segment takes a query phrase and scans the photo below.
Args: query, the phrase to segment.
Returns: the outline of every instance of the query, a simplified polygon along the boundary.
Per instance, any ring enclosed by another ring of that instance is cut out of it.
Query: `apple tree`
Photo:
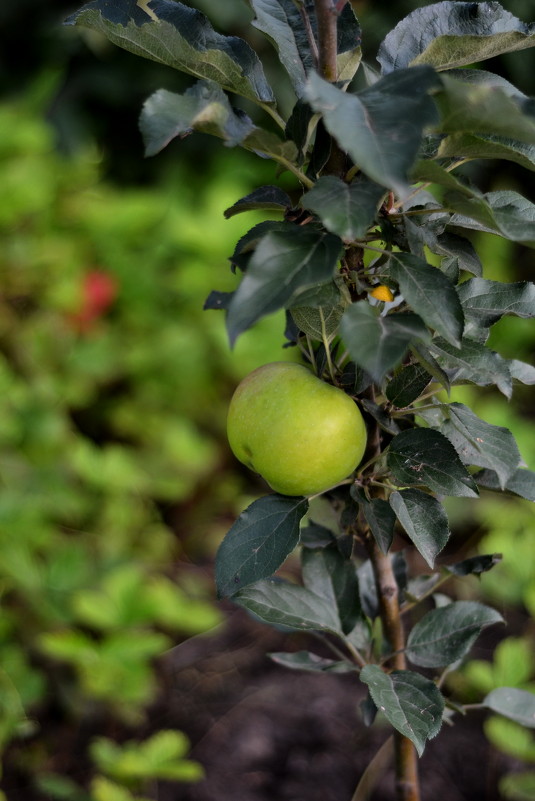
[[[490,328],[505,315],[535,316],[535,286],[527,282],[502,283],[488,278],[474,245],[473,232],[486,232],[532,248],[535,244],[535,205],[511,187],[486,192],[470,181],[462,167],[473,160],[504,159],[531,171],[535,168],[535,103],[508,81],[479,65],[486,60],[535,45],[535,25],[522,22],[496,2],[440,2],[414,10],[384,37],[373,65],[362,62],[360,24],[348,0],[249,0],[253,27],[273,44],[296,100],[290,114],[284,115],[258,55],[245,40],[216,32],[204,13],[174,0],[92,0],[67,21],[99,31],[120,46],[194,77],[183,95],[159,89],[146,101],[139,120],[147,155],[155,155],[173,139],[198,131],[219,137],[227,147],[240,147],[274,162],[274,183],[255,187],[224,213],[228,217],[259,208],[267,217],[241,237],[229,259],[240,279],[234,292],[212,291],[205,308],[224,310],[230,344],[265,315],[286,310],[285,344],[295,347],[318,378],[344,391],[358,406],[367,423],[367,452],[354,473],[322,495],[336,511],[338,531],[320,524],[310,497],[268,493],[245,510],[227,533],[216,559],[218,596],[229,598],[269,624],[319,634],[332,657],[305,651],[270,655],[289,669],[351,673],[367,687],[362,717],[369,726],[380,712],[392,726],[392,734],[366,772],[354,797],[360,799],[390,755],[394,754],[399,801],[419,801],[417,757],[448,720],[464,710],[442,691],[445,674],[466,657],[483,628],[503,622],[500,613],[478,602],[448,599],[435,593],[451,578],[490,571],[500,556],[478,555],[453,564],[435,563],[451,535],[444,497],[477,498],[481,491],[510,493],[535,501],[535,473],[525,468],[511,431],[483,420],[467,405],[450,400],[450,388],[463,383],[492,388],[510,398],[516,383],[535,384],[535,368],[518,360],[505,358],[487,345]],[[526,726],[535,727],[535,696],[506,686],[483,698],[480,705]],[[301,556],[302,584],[273,576],[294,551]],[[430,568],[410,576],[411,548]],[[292,189],[276,183],[281,171],[291,175]]]

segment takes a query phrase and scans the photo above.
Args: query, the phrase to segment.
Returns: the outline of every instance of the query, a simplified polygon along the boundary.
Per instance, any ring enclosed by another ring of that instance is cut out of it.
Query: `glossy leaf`
[[[535,26],[525,24],[508,12],[497,2],[456,2],[445,0],[415,10],[397,24],[381,44],[377,57],[384,73],[403,68],[412,63],[430,64],[438,70],[450,69],[482,61],[504,53],[531,47],[535,42]]]
[[[452,664],[466,655],[484,627],[504,621],[502,617],[496,610],[473,601],[456,601],[428,612],[411,630],[407,643],[407,656],[412,663],[424,667],[436,668]]]
[[[434,329],[453,345],[458,346],[461,340],[464,324],[464,317],[462,307],[454,285],[440,270],[411,254],[401,253],[392,255],[390,265],[390,274],[394,280],[398,282],[401,292],[414,311],[421,316],[427,325]]]
[[[437,360],[440,366],[447,371],[452,383],[473,383],[480,386],[496,385],[507,398],[511,398],[512,388],[512,377],[507,363],[501,356],[480,343],[470,339],[463,339],[460,349],[456,349],[443,339],[439,338],[433,340],[429,347],[430,352]]]
[[[530,470],[521,468],[516,471],[511,478],[509,478],[505,485],[505,491],[517,495],[530,501],[535,502],[535,472]],[[487,469],[479,472],[474,475],[474,479],[481,488],[496,491],[501,491],[501,486],[497,474],[492,470]]]
[[[458,292],[465,314],[484,326],[491,326],[505,315],[512,315],[524,318],[535,317],[535,284],[530,282],[521,282],[507,283],[479,278],[473,278],[461,284],[458,288]]]
[[[305,587],[314,593],[320,596],[335,609],[337,609],[343,632],[348,634],[354,627],[361,614],[360,608],[357,576],[353,564],[342,556],[335,544],[324,548],[311,549],[307,548],[302,551],[302,574]]]
[[[262,580],[248,586],[238,592],[233,598],[234,602],[247,609],[266,623],[301,630],[323,630],[342,635],[341,626],[336,609],[323,598],[301,586],[280,581],[270,580]]]
[[[301,200],[301,205],[317,214],[329,232],[339,235],[346,243],[364,236],[375,218],[379,203],[385,192],[384,188],[368,180],[359,180],[349,184],[334,176],[321,176],[310,191],[305,194]]]
[[[408,406],[419,397],[432,380],[432,376],[428,373],[426,369],[419,364],[411,364],[401,369],[387,385],[385,394],[389,401],[396,407],[401,408]]]
[[[334,660],[319,656],[313,653],[306,651],[299,651],[291,653],[279,652],[269,654],[269,657],[277,664],[290,669],[297,670],[302,670],[311,672],[334,673],[341,673],[354,672],[359,669],[351,661]]]
[[[524,726],[530,728],[535,728],[535,694],[528,691],[512,687],[500,687],[490,692],[485,698],[483,702],[484,706],[499,714]]]
[[[262,238],[248,263],[246,272],[230,303],[227,319],[227,327],[231,344],[235,342],[238,335],[249,328],[262,317],[285,306],[299,305],[299,294],[305,290],[332,281],[341,251],[341,243],[337,237],[316,230],[294,226],[292,231],[272,231]]]
[[[409,537],[428,564],[433,568],[436,556],[443,549],[449,538],[450,532],[447,515],[441,503],[431,495],[416,489],[406,489],[390,494],[390,504],[398,519]]]
[[[292,202],[287,193],[283,190],[276,186],[267,185],[259,188],[239,200],[230,207],[225,210],[224,215],[227,220],[237,214],[247,211],[254,210],[267,210],[284,211],[292,207]]]
[[[440,86],[440,80],[431,68],[422,67],[399,71],[378,81],[370,87],[355,94],[346,93],[314,74],[310,76],[305,95],[315,111],[322,113],[326,128],[366,175],[375,182],[402,195],[408,194],[407,174],[415,160],[419,149],[424,128],[437,122],[437,110],[428,92]]]
[[[367,665],[360,673],[361,680],[368,685],[371,696],[376,706],[385,716],[394,728],[413,742],[419,755],[423,753],[426,741],[436,736],[440,730],[442,723],[442,715],[444,708],[444,698],[435,683],[420,674],[409,671],[394,671],[388,674],[376,665]]]
[[[315,68],[315,58],[306,29],[303,23],[303,13],[307,16],[313,37],[317,40],[317,24],[314,4],[313,0],[303,0],[301,13],[298,5],[290,0],[248,0],[256,15],[252,24],[269,38],[276,48],[281,62],[286,70],[298,97],[302,96],[307,75]],[[338,23],[338,67],[337,81],[350,81],[360,62],[360,28],[350,6],[343,7]]]
[[[247,585],[272,575],[296,546],[299,540],[299,523],[309,507],[306,499],[271,494],[255,501],[241,514],[223,539],[216,556],[215,573],[216,584],[219,598],[231,596]]]
[[[447,436],[454,446],[463,464],[492,469],[498,477],[501,489],[504,489],[519,467],[521,461],[521,457],[514,437],[508,429],[490,424],[480,418],[468,407],[459,403],[440,406],[445,416],[439,430]]]
[[[273,92],[266,80],[261,63],[256,54],[246,42],[234,36],[228,37],[215,32],[205,15],[175,0],[151,0],[150,5],[131,2],[111,3],[106,0],[94,0],[83,7],[67,20],[67,24],[82,25],[93,29],[105,35],[115,44],[138,55],[158,62],[203,79],[212,80],[228,91],[234,92],[256,102],[274,103]]]
[[[473,497],[477,496],[477,486],[460,460],[452,444],[443,434],[429,429],[415,428],[403,432],[395,437],[390,444],[387,455],[388,465],[400,485],[414,485],[425,486],[437,493],[447,495]]]
[[[415,340],[422,341],[428,339],[428,333],[422,321],[417,315],[409,313],[397,313],[381,316],[377,312],[367,301],[359,301],[347,307],[340,324],[340,332],[353,361],[380,382],[385,373],[401,361],[410,343]]]
[[[384,554],[388,553],[393,540],[396,517],[389,503],[385,500],[379,498],[375,498],[370,501],[362,503],[362,512],[376,542],[381,550]]]

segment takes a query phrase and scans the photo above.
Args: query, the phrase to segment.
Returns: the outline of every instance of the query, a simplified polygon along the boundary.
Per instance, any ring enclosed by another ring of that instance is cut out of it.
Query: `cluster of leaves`
[[[368,720],[380,709],[395,729],[413,741],[419,753],[441,727],[446,702],[437,682],[417,670],[385,670],[392,649],[388,641],[377,651],[374,635],[380,604],[369,559],[354,567],[353,540],[371,542],[385,555],[390,552],[395,532],[402,530],[431,568],[451,535],[442,496],[476,498],[481,489],[512,493],[535,501],[535,473],[525,468],[511,432],[480,419],[469,407],[442,399],[453,385],[495,386],[509,399],[515,383],[535,384],[535,368],[518,360],[504,358],[486,345],[492,326],[506,315],[535,317],[535,285],[525,282],[505,284],[487,279],[468,232],[486,232],[529,247],[535,246],[535,205],[512,189],[483,192],[463,177],[462,165],[475,159],[505,159],[533,171],[535,164],[534,103],[501,76],[472,66],[497,55],[534,46],[535,31],[494,2],[442,2],[413,11],[386,36],[377,54],[380,71],[361,63],[360,26],[349,4],[296,0],[250,0],[255,27],[273,43],[295,93],[295,105],[287,120],[281,117],[259,58],[245,41],[217,33],[202,13],[170,0],[139,2],[92,0],[69,20],[93,28],[124,48],[195,76],[198,80],[182,95],[160,90],[146,101],[140,121],[148,155],[157,153],[172,139],[199,130],[269,159],[295,176],[296,188],[287,192],[276,186],[262,186],[228,208],[226,217],[254,209],[280,212],[282,219],[262,221],[240,239],[230,259],[243,276],[233,293],[212,292],[205,306],[225,310],[230,342],[275,310],[286,309],[288,344],[297,345],[319,374],[344,389],[357,400],[370,423],[372,446],[353,483],[330,494],[339,511],[337,532],[320,526],[306,499],[270,495],[255,502],[241,515],[222,543],[217,562],[217,589],[265,621],[294,630],[313,630],[338,639],[345,657],[331,660],[307,653],[275,657],[291,668],[328,671],[356,670],[369,689]],[[405,656],[414,666],[445,672],[465,657],[482,629],[502,620],[496,611],[474,602],[442,603],[435,591],[449,576],[485,573],[499,560],[493,555],[477,557],[410,580],[402,554],[392,556],[403,613],[433,595],[437,607],[425,612],[409,633]],[[489,692],[483,705],[524,725],[535,725],[535,698],[516,687]],[[318,37],[326,22],[326,16],[339,13],[336,63],[325,64]],[[300,543],[303,586],[271,577]],[[230,92],[267,115],[266,128],[230,102]],[[378,285],[389,287],[394,300],[379,303],[371,294]]]

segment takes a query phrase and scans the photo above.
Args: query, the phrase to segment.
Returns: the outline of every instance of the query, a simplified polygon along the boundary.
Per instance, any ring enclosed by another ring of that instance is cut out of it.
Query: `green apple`
[[[276,493],[293,496],[307,496],[320,493],[338,484],[353,472],[362,459],[366,444],[366,427],[360,411],[354,401],[341,390],[319,379],[305,366],[288,362],[273,362],[254,370],[238,386],[232,398],[228,412],[227,429],[229,443],[234,454],[243,463],[261,475]]]

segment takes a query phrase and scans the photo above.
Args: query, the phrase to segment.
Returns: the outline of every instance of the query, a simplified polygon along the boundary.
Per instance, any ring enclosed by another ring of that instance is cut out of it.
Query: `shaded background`
[[[223,210],[260,184],[276,182],[275,168],[246,153],[231,151],[201,134],[173,143],[155,159],[144,159],[137,121],[142,101],[158,87],[182,92],[191,79],[121,50],[89,32],[61,26],[73,3],[20,0],[0,7],[0,228],[2,239],[0,258],[0,745],[3,755],[2,789],[8,800],[128,801],[134,798],[240,801],[349,799],[363,769],[387,735],[380,725],[365,730],[357,708],[361,697],[350,678],[287,673],[267,660],[266,651],[306,648],[311,639],[274,632],[213,597],[212,560],[219,541],[238,513],[266,487],[231,458],[224,434],[226,405],[238,380],[258,364],[296,355],[283,348],[281,314],[260,322],[230,353],[221,314],[201,311],[210,289],[229,290],[236,284],[227,262],[237,238],[261,218],[253,213],[224,221]],[[459,597],[478,597],[498,605],[509,627],[481,638],[476,662],[456,674],[450,684],[466,701],[476,701],[496,684],[533,687],[533,616],[535,612],[535,523],[529,503],[488,496],[476,504],[456,500],[448,509],[455,533],[444,562],[479,552],[504,552],[504,563],[483,578],[454,586]],[[512,797],[505,776],[523,771],[535,758],[534,741],[510,723],[475,716],[446,731],[428,747],[422,763],[425,798],[492,799]],[[510,404],[494,392],[461,388],[454,394],[490,422],[512,428],[528,466],[535,468],[533,391],[521,387]],[[287,110],[293,102],[272,50],[247,23],[252,14],[241,0],[196,2],[219,29],[249,38],[260,54]],[[486,277],[512,281],[533,276],[533,253],[493,237],[478,238]],[[424,2],[353,3],[365,32],[364,55],[371,62],[381,39],[398,19]],[[530,320],[505,319],[494,328],[493,342],[505,356],[532,361],[535,337]],[[469,174],[485,190],[506,184],[533,199],[532,176],[514,164],[478,162]],[[532,95],[535,54],[532,49],[485,64]],[[535,18],[535,2],[516,0],[508,9],[526,21]],[[199,777],[188,756],[203,765],[207,778],[190,784],[181,780]],[[393,796],[388,776],[376,796],[386,801]],[[135,740],[127,757],[116,746]],[[175,739],[157,739],[170,729]],[[179,737],[186,731],[192,750]]]

